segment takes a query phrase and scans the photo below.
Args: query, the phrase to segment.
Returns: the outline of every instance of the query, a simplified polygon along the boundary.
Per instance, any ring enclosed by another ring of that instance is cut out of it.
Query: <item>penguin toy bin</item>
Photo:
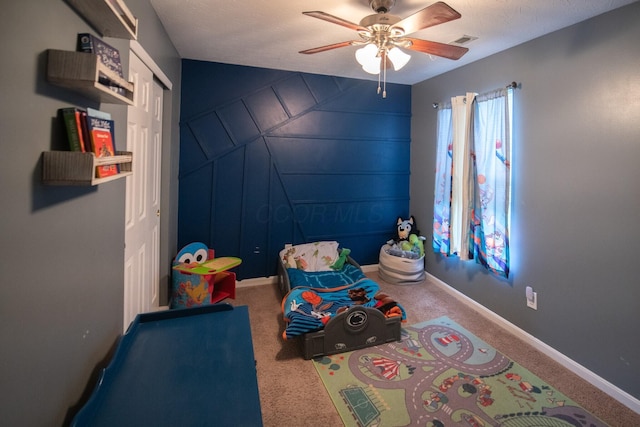
[[[403,285],[419,283],[424,280],[425,276],[424,253],[424,242],[425,238],[419,234],[414,217],[410,216],[407,220],[399,216],[396,225],[397,234],[395,238],[388,241],[380,248],[379,263],[379,274],[380,278],[390,283]]]
[[[236,274],[229,270],[241,264],[241,259],[234,257],[225,257],[215,258],[215,251],[203,243],[199,242],[194,242],[183,247],[177,254],[172,263],[172,285],[170,305],[170,309],[181,308],[187,308],[217,303],[227,298],[235,299]]]

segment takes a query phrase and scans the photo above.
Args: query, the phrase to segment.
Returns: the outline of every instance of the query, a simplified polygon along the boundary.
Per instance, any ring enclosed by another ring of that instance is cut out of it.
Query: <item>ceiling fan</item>
[[[409,37],[407,35],[423,29],[451,21],[462,17],[459,13],[443,2],[437,2],[420,10],[404,19],[388,13],[395,4],[395,0],[369,0],[369,5],[376,13],[365,17],[357,24],[321,11],[302,12],[306,15],[337,24],[356,31],[361,39],[341,42],[300,51],[303,54],[313,54],[347,46],[365,46],[356,52],[356,58],[364,70],[372,74],[379,74],[382,69],[385,73],[390,61],[395,70],[400,70],[411,58],[399,48],[404,48],[428,54],[455,60],[463,56],[469,49],[464,47]],[[383,92],[383,98],[387,94]]]

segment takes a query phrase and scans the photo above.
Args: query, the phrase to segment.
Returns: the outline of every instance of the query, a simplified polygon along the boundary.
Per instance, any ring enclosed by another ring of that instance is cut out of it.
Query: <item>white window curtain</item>
[[[508,246],[510,205],[511,90],[504,89],[479,96],[473,93],[451,98],[451,104],[440,105],[438,111],[437,151],[434,199],[433,248],[435,252],[448,256],[455,255],[464,260],[474,259],[497,274],[508,276],[509,268]]]
[[[471,152],[470,135],[471,111],[475,94],[467,92],[466,96],[459,96],[451,98],[452,110],[453,142],[453,159],[451,205],[451,241],[450,254],[456,254],[463,260],[469,259],[469,243],[471,210],[473,206],[473,185],[471,171]]]

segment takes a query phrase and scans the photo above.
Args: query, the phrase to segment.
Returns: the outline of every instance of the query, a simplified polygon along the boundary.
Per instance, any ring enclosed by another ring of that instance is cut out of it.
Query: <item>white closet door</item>
[[[133,152],[133,175],[126,178],[126,190],[124,282],[124,322],[123,326],[125,331],[138,313],[151,311],[159,307],[160,195],[163,89],[159,83],[154,80],[152,71],[132,52],[130,54],[129,79],[133,81],[135,89],[134,105],[128,107],[127,138],[127,150]]]

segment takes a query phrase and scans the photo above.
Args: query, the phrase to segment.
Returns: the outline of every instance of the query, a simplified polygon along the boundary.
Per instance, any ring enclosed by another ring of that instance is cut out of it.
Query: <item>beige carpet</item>
[[[275,284],[238,288],[235,300],[226,300],[234,305],[247,305],[249,309],[255,355],[257,363],[258,381],[264,426],[342,426],[342,422],[311,362],[302,358],[299,343],[285,341],[280,337],[284,327],[280,309],[281,297]],[[621,404],[560,365],[454,298],[428,279],[421,284],[406,286],[393,285],[380,280],[376,271],[366,274],[380,284],[381,288],[401,302],[407,313],[407,325],[446,315],[483,340],[522,365],[610,425],[623,427],[640,426],[640,415]]]

